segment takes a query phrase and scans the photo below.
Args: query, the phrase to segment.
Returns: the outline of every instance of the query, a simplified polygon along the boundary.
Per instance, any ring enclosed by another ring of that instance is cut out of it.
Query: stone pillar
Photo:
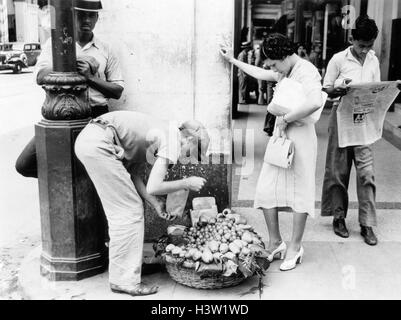
[[[7,0],[0,0],[0,43],[4,43],[9,41],[8,36],[8,15],[7,4]]]
[[[39,37],[38,20],[38,5],[34,3],[28,2],[24,0],[14,0],[15,10],[16,34],[17,42],[37,42]]]
[[[374,49],[380,61],[381,77],[383,81],[388,79],[388,75],[390,55],[391,45],[392,22],[391,18],[396,8],[393,8],[394,3],[392,1],[382,0],[377,0],[375,1],[369,1],[368,6],[368,14],[371,18],[375,20],[379,30],[379,34],[376,40],[374,45]]]
[[[45,83],[43,87],[46,92],[46,99],[42,108],[42,114],[44,118],[35,128],[38,168],[42,240],[41,274],[50,280],[58,281],[79,280],[103,272],[105,268],[105,254],[103,221],[100,214],[98,198],[94,188],[83,167],[74,155],[74,145],[76,137],[88,122],[90,115],[86,80],[76,72],[76,60],[72,0],[51,0],[52,12],[52,36],[53,72],[43,79]]]
[[[304,8],[304,1],[302,0],[297,0],[295,4],[295,25],[294,38],[294,42],[297,43],[303,42],[305,25],[304,27],[304,18],[303,14]]]

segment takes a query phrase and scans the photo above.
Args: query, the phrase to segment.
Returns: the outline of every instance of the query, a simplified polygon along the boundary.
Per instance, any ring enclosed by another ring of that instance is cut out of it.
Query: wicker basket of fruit
[[[169,233],[175,235],[169,239],[173,239],[164,249],[163,255],[166,263],[166,268],[171,277],[177,282],[190,287],[202,289],[215,289],[234,286],[239,284],[247,278],[256,274],[262,275],[269,266],[268,256],[260,237],[247,222],[244,218],[226,209],[214,218],[200,216],[199,220],[191,227],[176,226],[171,228]]]

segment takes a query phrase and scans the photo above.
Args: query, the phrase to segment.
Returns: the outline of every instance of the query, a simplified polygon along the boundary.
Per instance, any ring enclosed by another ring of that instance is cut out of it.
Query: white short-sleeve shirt
[[[168,160],[170,164],[177,164],[181,152],[180,135],[178,127],[174,121],[163,121],[151,115],[142,113],[141,112],[120,110],[118,111],[110,112],[100,116],[99,118],[105,121],[114,128],[118,136],[121,146],[124,150],[124,158],[131,164],[148,163],[153,164],[156,158],[160,157]]]
[[[96,59],[99,63],[99,68],[97,76],[101,79],[108,82],[112,82],[119,85],[124,88],[124,81],[119,61],[110,46],[94,36],[90,42],[83,47],[76,43],[76,51],[77,57],[84,56],[90,56]],[[41,54],[38,59],[35,69],[36,75],[42,68],[52,68],[52,47],[51,38],[45,43]],[[100,92],[93,88],[89,88],[89,98],[90,106],[104,106],[108,104],[108,99]]]
[[[380,65],[373,49],[369,51],[363,65],[354,57],[351,51],[351,46],[345,50],[338,53],[333,56],[328,65],[326,74],[324,80],[323,87],[325,88],[333,86],[336,87],[342,84],[343,80],[347,79],[352,79],[351,84],[354,84],[368,82],[381,82]]]

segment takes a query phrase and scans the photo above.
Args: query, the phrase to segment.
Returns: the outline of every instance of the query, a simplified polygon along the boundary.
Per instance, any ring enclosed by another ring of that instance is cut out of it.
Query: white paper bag
[[[304,107],[307,102],[307,98],[304,91],[303,85],[297,81],[289,78],[285,78],[277,85],[271,104],[268,108],[268,111],[276,113],[286,114],[294,110],[298,110]],[[306,118],[302,119],[302,122],[311,123],[316,123],[320,118],[322,111],[324,108],[326,101],[328,97],[327,93],[322,91],[322,104],[320,108]]]

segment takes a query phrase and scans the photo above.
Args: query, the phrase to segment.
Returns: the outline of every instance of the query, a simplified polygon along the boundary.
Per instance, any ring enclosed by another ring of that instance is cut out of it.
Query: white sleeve
[[[169,134],[168,138],[165,136],[161,137],[161,142],[159,147],[157,151],[157,157],[160,157],[169,160],[170,164],[176,164],[180,155],[180,150],[178,138],[178,135],[173,134]]]
[[[335,83],[338,78],[340,74],[340,71],[337,60],[337,56],[333,56],[333,58],[329,61],[324,79],[323,86],[323,88],[327,88],[330,87],[335,86]]]
[[[372,80],[375,82],[380,82],[381,80],[381,74],[380,65],[378,60],[376,56],[375,63],[376,63],[375,70],[373,76],[374,79]]]

